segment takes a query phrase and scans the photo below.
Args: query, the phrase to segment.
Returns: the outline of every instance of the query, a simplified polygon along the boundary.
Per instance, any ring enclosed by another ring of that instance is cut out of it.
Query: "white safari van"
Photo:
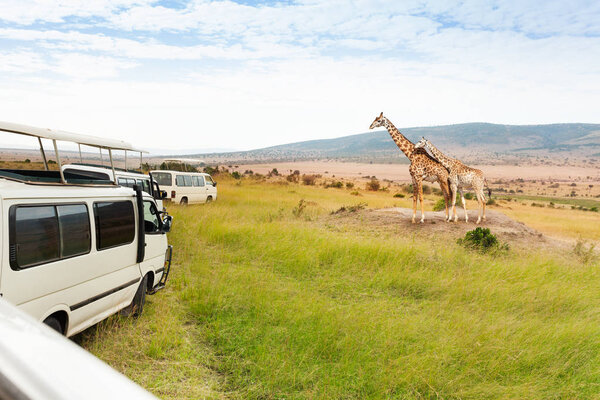
[[[138,315],[143,309],[146,293],[151,294],[164,287],[170,268],[172,249],[168,244],[166,234],[170,229],[173,219],[158,209],[154,198],[137,185],[133,189],[119,186],[112,182],[58,169],[58,171],[40,170],[0,170],[0,295],[37,319],[68,336],[75,334],[120,310],[127,314]],[[60,167],[60,159],[56,145],[56,140],[66,140],[110,150],[127,148],[127,143],[0,122],[0,130],[23,134],[52,140]],[[42,157],[46,160],[42,146]]]
[[[155,182],[157,182],[161,189],[167,192],[166,198],[174,202],[182,204],[203,203],[207,203],[217,199],[217,184],[209,174],[203,173],[174,171],[170,170],[153,170],[150,174]]]

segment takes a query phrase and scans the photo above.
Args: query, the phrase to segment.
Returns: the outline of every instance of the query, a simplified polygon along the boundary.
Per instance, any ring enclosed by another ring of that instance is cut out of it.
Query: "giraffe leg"
[[[485,221],[486,220],[485,211],[486,207],[486,203],[487,201],[485,196],[483,186],[481,189],[481,195],[483,200],[482,205],[483,203],[483,215],[482,219]]]
[[[482,212],[484,202],[482,196],[480,192],[476,192],[476,194],[478,202],[478,218],[476,222],[476,224],[479,224],[481,222]]]
[[[418,186],[415,180],[413,178],[413,211],[412,222],[413,224],[416,223],[415,218],[416,218],[417,202],[418,194],[418,190],[417,188]]]
[[[454,220],[454,222],[457,222],[458,216],[457,218],[456,206],[457,186],[458,185],[452,184],[451,190],[452,192],[452,209]],[[452,219],[449,219],[449,223],[450,221]]]
[[[465,222],[469,223],[468,222],[468,214],[467,210],[466,203],[462,189],[460,189],[460,192],[461,200],[465,214]]]
[[[420,223],[424,223],[424,208],[423,193],[422,182],[419,186],[419,197],[421,208],[421,218]]]
[[[445,221],[449,223],[450,217],[449,211],[450,201],[450,195],[451,197],[450,191],[450,187],[447,180],[440,179],[439,181],[440,187],[441,188],[445,203]]]

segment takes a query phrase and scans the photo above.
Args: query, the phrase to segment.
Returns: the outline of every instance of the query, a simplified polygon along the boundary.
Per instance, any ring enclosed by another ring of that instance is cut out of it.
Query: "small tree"
[[[372,178],[370,182],[368,182],[366,186],[367,190],[374,191],[378,191],[380,188],[380,183],[376,178]]]

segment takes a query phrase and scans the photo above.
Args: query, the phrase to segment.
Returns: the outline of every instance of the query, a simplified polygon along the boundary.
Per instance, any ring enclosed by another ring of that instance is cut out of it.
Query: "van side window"
[[[114,202],[94,202],[94,211],[96,235],[96,245],[98,250],[101,250],[117,246],[128,244],[133,242],[135,235],[135,216],[132,202],[128,201],[118,201]]]
[[[86,205],[82,204],[75,204],[71,205],[58,205],[57,208],[60,227],[61,247],[61,258],[64,258],[89,253],[91,245],[91,239],[89,217],[88,211]]]
[[[209,176],[205,176],[207,186],[208,185],[213,185],[213,181],[211,177]]]
[[[149,194],[152,194],[150,188],[150,182],[149,180],[141,179],[137,179],[136,181],[139,186],[141,187],[142,191],[143,191]]]
[[[192,185],[192,177],[188,175],[185,175],[184,178],[185,186],[191,187]]]
[[[10,264],[13,269],[20,269],[88,253],[91,247],[91,236],[88,210],[85,204],[61,204],[56,205],[30,206],[12,206],[10,210]]]
[[[184,176],[182,175],[176,175],[176,185],[179,186],[185,186]]]
[[[204,187],[204,178],[201,176],[193,176],[193,185],[195,186]]]
[[[10,241],[10,250],[11,266],[18,268],[25,268],[45,262],[58,260],[60,247],[59,242],[59,229],[55,206],[21,206],[16,208],[12,222],[14,232]]]

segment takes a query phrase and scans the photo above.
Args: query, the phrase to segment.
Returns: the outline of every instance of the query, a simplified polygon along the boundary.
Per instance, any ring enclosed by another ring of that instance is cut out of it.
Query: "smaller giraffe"
[[[431,153],[449,172],[449,179],[451,188],[452,210],[455,222],[457,221],[456,204],[456,199],[457,191],[460,192],[462,204],[465,211],[465,221],[468,222],[468,217],[465,199],[463,193],[463,188],[472,188],[475,192],[479,205],[479,211],[477,224],[486,219],[485,214],[486,199],[484,193],[484,188],[486,182],[482,171],[465,165],[460,161],[444,155],[441,151],[431,144],[431,142],[423,137],[415,146],[415,148],[427,148]]]

